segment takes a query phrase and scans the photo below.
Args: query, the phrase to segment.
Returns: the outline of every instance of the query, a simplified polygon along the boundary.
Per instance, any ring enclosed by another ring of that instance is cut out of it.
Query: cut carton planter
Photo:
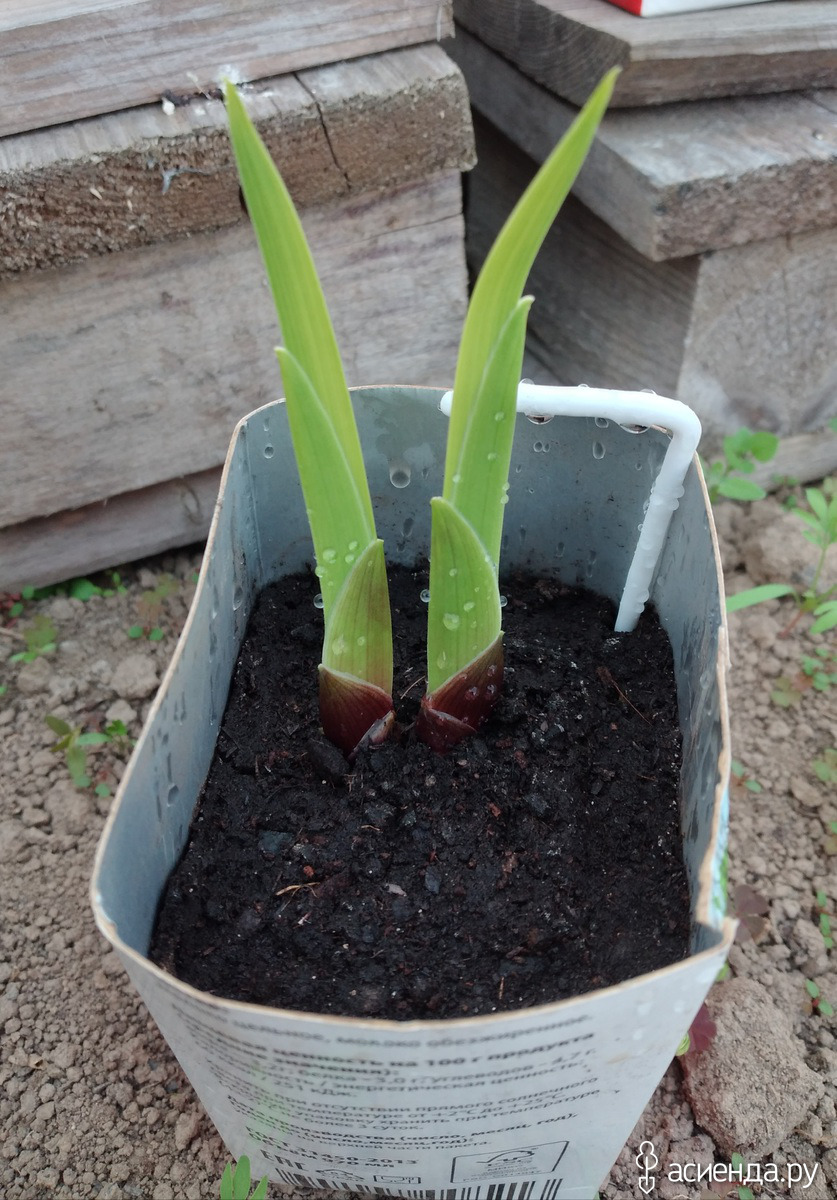
[[[190,820],[211,760],[233,668],[254,600],[262,587],[312,561],[310,537],[292,455],[284,404],[261,408],[239,423],[230,449],[198,589],[187,624],[117,795],[97,856],[91,894],[96,916],[234,1157],[249,1154],[255,1174],[293,1185],[375,1190],[375,1194],[478,1199],[506,1194],[493,1185],[517,1184],[515,1195],[589,1200],[615,1160],[725,959],[734,928],[725,916],[724,868],[729,751],[724,689],[726,642],[716,542],[699,469],[692,460],[654,577],[650,594],[673,646],[683,740],[682,826],[693,913],[692,954],[682,962],[611,988],[535,1008],[468,1019],[404,1022],[312,1015],[228,1001],[197,991],[163,972],[146,958],[158,899],[187,838]],[[648,499],[671,439],[664,432],[627,430],[606,416],[609,392],[559,390],[590,416],[556,417],[544,426],[518,415],[506,525],[505,567],[526,566],[620,600]],[[429,551],[429,498],[440,489],[447,422],[434,389],[385,387],[356,390],[355,403],[379,530],[391,561],[412,564]],[[524,411],[548,411],[529,397]]]

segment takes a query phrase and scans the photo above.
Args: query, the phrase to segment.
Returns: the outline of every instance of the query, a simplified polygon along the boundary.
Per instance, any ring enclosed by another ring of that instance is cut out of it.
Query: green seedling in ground
[[[127,630],[128,636],[134,639],[145,638],[153,642],[162,640],[166,633],[158,623],[161,617],[166,600],[177,591],[179,584],[176,578],[168,574],[163,574],[159,579],[155,587],[142,593],[136,603],[137,613],[140,618],[140,623],[133,625]]]
[[[91,786],[93,781],[89,772],[88,753],[90,749],[110,743],[123,752],[133,745],[123,721],[112,721],[101,731],[85,731],[80,727],[74,727],[64,720],[53,715],[47,715],[44,719],[49,728],[56,734],[58,739],[50,748],[54,753],[63,753],[66,765],[74,785],[81,790]],[[95,787],[95,793],[102,797],[110,795],[111,789],[106,783],[100,782]]]
[[[831,855],[837,855],[837,821],[830,821],[828,827],[828,833],[823,843],[823,849],[826,854]]]
[[[812,655],[802,657],[800,664],[803,672],[811,681],[811,686],[818,691],[827,691],[837,683],[837,655],[833,646],[821,645],[816,647]]]
[[[833,785],[837,784],[837,748],[829,747],[823,751],[821,757],[812,761],[812,769],[819,780],[826,784]]]
[[[816,893],[816,911],[818,918],[818,924],[823,940],[826,949],[830,950],[834,947],[834,943],[831,926],[831,919],[829,913],[827,912],[828,900],[825,892],[818,890]]]
[[[743,426],[735,433],[724,438],[722,446],[722,457],[709,463],[702,462],[703,469],[710,500],[714,504],[720,497],[742,501],[752,501],[764,498],[766,494],[764,489],[746,477],[755,471],[756,463],[765,463],[774,459],[780,441],[776,435],[768,432],[754,432]]]
[[[34,617],[30,625],[21,629],[21,634],[25,642],[26,649],[11,655],[9,661],[29,663],[41,656],[54,652],[57,647],[58,632],[54,624],[48,616],[40,614]]]
[[[730,1164],[735,1172],[739,1173],[740,1178],[747,1167],[747,1165],[741,1154],[736,1152],[732,1154]],[[754,1200],[754,1192],[747,1186],[739,1185],[736,1189],[738,1200]]]
[[[499,235],[476,282],[465,323],[455,375],[442,496],[432,501],[427,687],[415,731],[427,744],[444,751],[477,728],[500,696],[503,666],[498,564],[517,396],[530,298],[521,295],[532,262],[582,164],[608,102],[618,71],[607,75],[531,183]],[[320,713],[324,732],[351,758],[362,744],[385,739],[394,724],[392,697],[392,637],[383,545],[376,533],[357,429],[333,330],[302,227],[286,189],[232,84],[224,88],[232,142],[246,204],[258,239],[285,343],[279,351],[289,424],[313,540],[325,624],[320,679]]]
[[[238,1161],[235,1170],[229,1162],[225,1166],[220,1186],[220,1200],[265,1200],[267,1195],[268,1181],[267,1177],[262,1178],[251,1193],[251,1174],[249,1158],[243,1155]]]
[[[763,792],[762,785],[748,773],[746,769],[740,761],[732,759],[731,768],[734,783],[755,794]]]
[[[805,987],[809,1000],[811,1012],[824,1016],[830,1017],[834,1015],[834,1010],[831,1004],[822,997],[821,990],[813,980],[805,979]]]

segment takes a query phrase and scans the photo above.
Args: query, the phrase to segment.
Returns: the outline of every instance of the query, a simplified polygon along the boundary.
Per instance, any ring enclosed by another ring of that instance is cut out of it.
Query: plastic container
[[[236,656],[254,599],[264,585],[311,562],[312,550],[282,403],[262,407],[239,423],[230,448],[198,589],[186,627],[119,789],[96,858],[91,897],[98,925],[115,949],[234,1157],[249,1154],[254,1171],[276,1181],[433,1200],[590,1200],[619,1153],[725,959],[734,928],[725,916],[725,863],[729,745],[724,685],[727,652],[718,556],[706,494],[695,459],[691,463],[656,566],[650,593],[673,645],[683,742],[682,827],[693,909],[692,955],[680,963],[608,989],[528,1010],[460,1020],[393,1022],[305,1014],[228,1001],[198,992],[157,968],[145,957],[158,900],[186,839],[193,810],[209,766]],[[505,529],[504,566],[526,565],[620,600],[650,496],[671,439],[658,428],[630,432],[605,415],[616,392],[522,389],[520,407],[531,412],[572,408],[598,415],[553,418],[542,424],[518,415]],[[411,564],[428,551],[430,498],[440,487],[446,429],[439,390],[385,387],[354,392],[378,526],[390,560]],[[658,400],[638,394],[640,408]],[[613,414],[627,413],[623,397]]]

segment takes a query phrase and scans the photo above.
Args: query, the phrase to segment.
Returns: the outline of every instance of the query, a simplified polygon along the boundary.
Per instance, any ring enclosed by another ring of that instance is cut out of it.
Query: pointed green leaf
[[[327,624],[323,650],[323,665],[330,670],[350,675],[368,682],[389,694],[392,687],[392,637],[386,578],[386,571],[382,541],[376,540],[369,544],[356,560],[335,602]]]
[[[362,454],[333,328],[305,234],[288,191],[246,111],[242,99],[228,81],[224,86],[231,137],[244,196],[261,250],[286,346],[300,363],[329,414],[356,480],[366,482]],[[366,492],[367,518],[373,520],[367,488]]]
[[[248,1200],[251,1176],[249,1159],[247,1156],[243,1156],[238,1160],[233,1177],[233,1193],[236,1200]]]
[[[375,539],[371,510],[367,513],[368,493],[365,475],[358,477],[353,470],[340,435],[312,381],[294,355],[285,348],[276,351],[282,367],[289,424],[314,544],[327,628],[336,599],[359,557]],[[384,600],[386,604],[386,582],[383,578]]]
[[[220,1185],[220,1200],[234,1200],[233,1189],[233,1172],[232,1165],[228,1162],[225,1166]]]
[[[772,460],[778,450],[779,440],[776,434],[766,431],[760,431],[753,434],[750,443],[750,451],[758,461],[764,463]]]
[[[532,303],[532,297],[526,297],[516,303],[492,347],[464,425],[456,461],[447,461],[444,495],[477,532],[496,568],[499,560],[504,508],[507,499],[509,467],[514,433],[517,394],[525,341],[527,316]],[[431,589],[431,602],[436,602]]]
[[[768,584],[744,590],[728,597],[726,601],[726,611],[730,613],[763,602],[794,594],[794,588],[789,585],[781,584]]]
[[[79,788],[84,788],[90,785],[90,779],[86,772],[87,763],[85,750],[78,746],[71,746],[66,749],[65,756],[65,761],[74,785]]]
[[[754,482],[736,477],[727,477],[718,486],[718,493],[726,498],[743,501],[751,501],[762,499],[766,496],[766,491]]]
[[[251,1200],[266,1200],[268,1184],[268,1178],[266,1176],[262,1178],[252,1194]]]
[[[65,721],[51,714],[44,717],[45,722],[52,731],[59,735],[64,735],[72,732],[71,726]]]
[[[444,477],[449,481],[456,472],[461,455],[461,446],[471,409],[483,381],[483,370],[522,291],[536,254],[571,187],[588,151],[605,110],[619,72],[615,68],[604,77],[569,129],[537,173],[500,232],[479,274],[468,309],[461,341],[456,371]]]
[[[431,541],[430,600],[428,616],[428,692],[433,693],[450,677],[458,672],[497,639],[501,628],[501,612],[494,564],[473,528],[446,499],[437,497],[431,500]],[[443,599],[434,603],[434,588]]]

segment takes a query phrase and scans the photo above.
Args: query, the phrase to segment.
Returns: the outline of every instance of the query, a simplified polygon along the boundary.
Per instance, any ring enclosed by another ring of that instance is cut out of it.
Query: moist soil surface
[[[361,753],[351,768],[320,732],[316,688],[322,622],[312,603],[317,580],[300,575],[271,586],[259,597],[240,656],[216,752],[186,848],[161,900],[151,957],[193,986],[230,998],[300,1010],[401,1019],[473,1015],[539,1004],[608,986],[681,959],[688,950],[689,905],[679,826],[680,737],[670,645],[654,614],[646,614],[632,635],[614,635],[614,607],[597,596],[534,578],[510,578],[504,619],[506,670],[502,700],[480,732],[443,757],[422,744],[410,731],[422,692],[426,608],[419,598],[427,577],[402,568],[391,573],[398,732],[386,746]]]

